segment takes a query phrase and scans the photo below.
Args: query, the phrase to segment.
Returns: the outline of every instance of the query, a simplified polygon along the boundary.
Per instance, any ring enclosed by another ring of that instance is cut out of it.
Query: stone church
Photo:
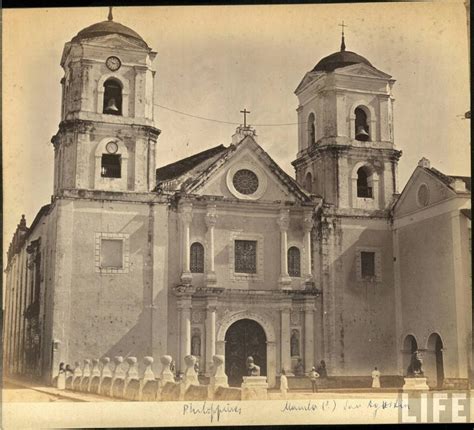
[[[159,371],[159,356],[171,354],[180,372],[186,355],[196,355],[202,377],[210,377],[213,354],[223,354],[230,385],[238,385],[245,372],[245,359],[251,354],[272,388],[284,368],[290,376],[304,374],[324,359],[330,376],[350,385],[351,378],[368,375],[376,365],[386,378],[404,376],[412,351],[422,351],[429,385],[433,387],[467,386],[471,369],[471,239],[470,178],[445,175],[423,157],[401,194],[397,188],[397,165],[402,154],[394,144],[392,77],[341,44],[340,50],[318,61],[297,86],[298,142],[294,144],[295,179],[284,172],[260,146],[254,129],[246,124],[239,126],[229,141],[157,169],[160,130],[154,120],[154,61],[156,53],[138,33],[110,18],[79,31],[63,48],[62,108],[59,129],[51,140],[54,148],[54,192],[50,203],[42,207],[29,228],[23,216],[8,250],[3,334],[5,371],[51,382],[61,364],[102,357],[153,356]]]

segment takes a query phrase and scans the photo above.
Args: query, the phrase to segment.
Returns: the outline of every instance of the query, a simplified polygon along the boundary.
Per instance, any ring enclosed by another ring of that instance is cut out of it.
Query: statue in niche
[[[192,336],[191,343],[191,355],[198,357],[201,355],[201,339],[199,334],[196,334]]]
[[[423,363],[422,356],[421,352],[417,350],[418,351],[414,351],[412,355],[410,364],[407,370],[407,377],[422,377],[424,376],[424,372],[422,366]]]
[[[299,356],[299,332],[296,330],[292,330],[291,341],[290,339],[291,351],[291,356]]]
[[[254,361],[253,357],[249,356],[246,363],[247,365],[248,376],[260,376],[260,367],[254,363]]]

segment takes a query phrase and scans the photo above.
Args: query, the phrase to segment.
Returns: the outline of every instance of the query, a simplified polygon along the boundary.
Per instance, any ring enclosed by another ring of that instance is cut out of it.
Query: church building
[[[394,143],[392,76],[374,67],[366,58],[347,50],[343,38],[340,50],[318,61],[297,87],[298,142],[294,142],[295,179],[285,173],[259,145],[256,130],[244,122],[226,142],[157,169],[160,126],[154,119],[154,51],[138,33],[110,18],[82,30],[65,45],[62,57],[62,105],[59,129],[51,140],[54,148],[54,192],[50,203],[42,207],[29,227],[22,217],[7,254],[4,326],[4,370],[11,375],[23,375],[49,382],[58,374],[59,364],[114,356],[154,357],[157,372],[161,355],[172,355],[177,372],[184,370],[184,357],[191,354],[197,357],[202,378],[211,376],[212,355],[223,354],[230,385],[241,385],[247,356],[252,356],[274,388],[283,368],[289,376],[306,374],[324,359],[330,376],[349,384],[352,378],[369,374],[376,365],[384,376],[396,379],[404,375],[414,350],[422,351],[430,387],[467,387],[471,368],[471,233],[470,178],[442,174],[423,157],[402,192],[398,193],[397,166],[402,154]]]

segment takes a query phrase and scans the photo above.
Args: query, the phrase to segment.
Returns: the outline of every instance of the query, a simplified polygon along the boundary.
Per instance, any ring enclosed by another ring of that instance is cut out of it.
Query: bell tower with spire
[[[55,149],[54,192],[56,196],[66,189],[78,189],[129,192],[146,192],[152,190],[155,184],[155,145],[160,132],[154,125],[153,92],[155,71],[151,67],[156,55],[140,35],[133,30],[115,21],[110,7],[107,20],[92,25],[82,30],[65,45],[61,61],[65,76],[61,79],[62,91],[61,120],[58,133],[51,139]]]
[[[297,181],[307,190],[324,198],[325,202],[339,208],[349,209],[382,210],[388,208],[396,189],[396,168],[401,152],[394,149],[393,122],[393,99],[391,91],[394,81],[391,76],[377,69],[365,58],[346,49],[344,30],[346,26],[343,21],[340,50],[320,60],[312,70],[307,73],[295,91],[299,101],[297,112],[299,125],[297,158],[293,162],[296,172]]]

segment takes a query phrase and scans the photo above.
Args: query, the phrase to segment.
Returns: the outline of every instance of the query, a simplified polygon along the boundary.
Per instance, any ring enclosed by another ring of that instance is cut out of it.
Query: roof
[[[331,72],[338,68],[344,67],[355,64],[363,63],[369,66],[373,67],[371,63],[365,58],[361,56],[356,53],[349,51],[341,50],[321,59],[311,71],[318,71]]]
[[[171,180],[183,175],[206,161],[230,149],[222,144],[206,150],[162,167],[156,170],[156,179],[158,183],[165,181]]]
[[[89,39],[103,36],[111,34],[119,34],[126,37],[134,40],[144,47],[148,48],[147,44],[140,35],[133,30],[117,22],[111,20],[107,20],[92,25],[85,28],[78,33],[72,40],[72,42],[77,42],[85,39]]]
[[[457,180],[460,180],[464,182],[466,186],[466,188],[470,193],[471,189],[471,177],[461,176],[446,175],[441,172],[438,170],[432,167],[424,167],[424,169],[428,171],[439,179],[445,184],[451,188],[453,188],[453,182]]]

